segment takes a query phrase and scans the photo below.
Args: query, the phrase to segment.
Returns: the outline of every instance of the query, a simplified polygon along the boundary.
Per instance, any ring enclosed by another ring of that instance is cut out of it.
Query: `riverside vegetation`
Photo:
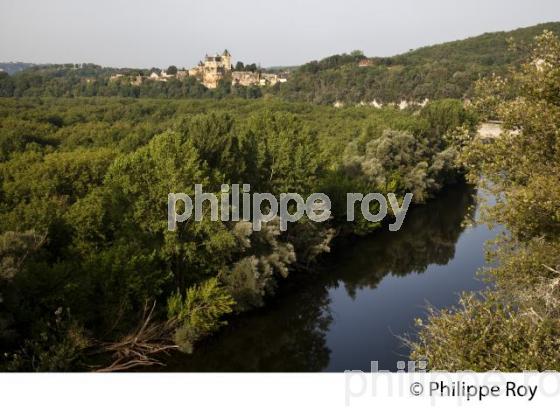
[[[262,305],[288,273],[309,274],[317,257],[329,250],[332,238],[339,234],[366,234],[381,224],[368,222],[357,213],[357,222],[346,222],[346,192],[396,192],[401,203],[404,192],[413,192],[415,201],[422,202],[462,175],[454,163],[464,136],[473,135],[476,122],[459,101],[445,100],[432,103],[419,112],[361,107],[341,109],[272,100],[261,101],[233,100],[214,101],[89,98],[72,99],[28,98],[0,100],[0,258],[2,266],[0,281],[0,338],[3,370],[120,370],[159,362],[157,354],[172,348],[190,352],[207,336],[226,323],[228,317]],[[305,195],[322,191],[331,197],[333,218],[319,225],[302,218],[283,233],[275,220],[256,233],[248,222],[212,222],[182,223],[175,232],[167,230],[167,199],[169,191],[193,194],[195,184],[202,184],[206,192],[219,193],[222,184],[249,183],[253,192],[295,192]]]
[[[527,62],[506,78],[492,77],[478,84],[480,95],[476,105],[482,116],[491,115],[503,120],[504,133],[492,144],[470,143],[460,156],[467,169],[471,180],[478,181],[495,195],[497,204],[487,207],[484,218],[488,222],[502,224],[510,232],[498,240],[490,250],[489,257],[495,267],[486,269],[480,274],[496,285],[481,295],[464,294],[459,308],[433,312],[427,322],[418,321],[419,338],[412,342],[412,358],[427,358],[430,368],[452,371],[470,370],[477,371],[491,371],[560,370],[560,95],[560,40],[550,31],[537,38],[533,51]]]

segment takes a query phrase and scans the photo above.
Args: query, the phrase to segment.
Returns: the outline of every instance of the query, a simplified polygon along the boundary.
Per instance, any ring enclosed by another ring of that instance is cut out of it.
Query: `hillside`
[[[383,103],[404,100],[422,101],[426,98],[430,99],[471,97],[475,80],[492,73],[505,74],[509,67],[522,61],[527,55],[529,45],[534,37],[548,29],[560,35],[560,22],[555,22],[504,32],[487,33],[476,37],[421,48],[393,57],[366,57],[359,50],[349,54],[335,55],[297,67],[289,67],[290,76],[287,83],[268,88],[231,86],[231,81],[222,81],[216,89],[207,89],[195,78],[174,79],[166,82],[148,81],[135,85],[125,81],[111,81],[111,77],[117,75],[134,76],[141,74],[146,76],[156,69],[118,68],[103,67],[93,64],[81,64],[35,65],[9,76],[10,72],[19,67],[11,66],[0,74],[0,97],[21,97],[44,96],[58,97],[103,96],[163,98],[221,98],[229,96],[245,98],[257,98],[265,94],[273,94],[285,100],[329,104],[339,101],[350,104],[378,102]],[[516,44],[515,51],[509,53],[510,39]]]
[[[479,77],[494,73],[505,73],[509,66],[517,64],[527,56],[528,46],[534,37],[546,29],[560,35],[560,23],[554,22],[518,29],[513,31],[489,33],[466,39],[421,48],[393,57],[379,57],[367,58],[359,52],[331,56],[319,61],[313,61],[304,65],[293,71],[289,82],[276,90],[277,94],[289,100],[297,100],[325,104],[331,104],[338,100],[347,103],[369,102],[376,100],[380,102],[394,102],[403,99],[420,101],[426,98],[464,98],[472,95],[473,84]],[[510,45],[509,38],[516,44],[514,52],[508,52]]]

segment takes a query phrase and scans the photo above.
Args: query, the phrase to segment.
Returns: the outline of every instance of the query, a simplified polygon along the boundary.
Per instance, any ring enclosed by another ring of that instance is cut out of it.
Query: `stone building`
[[[286,78],[277,74],[272,73],[268,73],[245,71],[233,71],[231,75],[232,75],[232,85],[249,86],[255,85],[262,86],[272,86],[277,83],[286,82]]]
[[[224,53],[211,56],[206,55],[204,61],[199,63],[197,67],[192,68],[188,70],[188,76],[197,76],[207,88],[216,88],[220,80],[224,78],[226,74],[230,73],[232,70],[231,59],[231,55],[226,49]]]
[[[249,86],[259,84],[260,80],[259,72],[243,71],[233,71],[232,74],[232,85]]]
[[[189,74],[188,70],[184,70],[178,70],[176,74],[176,78],[179,79],[183,79],[189,76]]]
[[[358,63],[358,66],[361,67],[370,67],[375,65],[375,62],[371,59],[367,58],[363,58],[365,59],[361,59]]]
[[[285,78],[280,77],[278,74],[270,73],[262,73],[261,76],[260,81],[260,85],[263,86],[272,86],[279,82],[284,82]]]
[[[161,72],[160,73],[153,71],[148,78],[148,79],[156,81],[159,81],[166,82],[168,79],[176,77],[176,75],[168,74],[165,70],[161,70]]]

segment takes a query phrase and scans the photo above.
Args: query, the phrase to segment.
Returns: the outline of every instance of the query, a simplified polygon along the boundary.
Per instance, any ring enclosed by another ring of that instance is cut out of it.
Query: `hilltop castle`
[[[269,86],[274,85],[279,82],[283,82],[287,81],[286,77],[271,73],[264,73],[260,71],[234,71],[232,64],[232,57],[227,48],[221,55],[217,54],[213,56],[206,55],[204,61],[199,62],[197,66],[188,70],[188,76],[193,76],[199,78],[203,85],[209,88],[213,89],[217,87],[219,82],[228,74],[231,78],[232,85],[249,86],[255,85],[260,86]]]
[[[206,87],[210,89],[214,89],[218,87],[219,82],[224,79],[231,82],[232,86],[272,86],[278,83],[282,83],[287,81],[287,73],[267,73],[253,65],[253,70],[244,70],[241,63],[241,70],[234,70],[232,63],[232,55],[226,50],[221,54],[217,54],[212,56],[206,55],[204,61],[200,61],[197,66],[187,70],[183,68],[172,73],[169,73],[164,70],[151,70],[150,75],[118,72],[110,76],[109,82],[125,82],[132,85],[139,86],[146,81],[157,81],[166,82],[173,79],[182,80],[188,77],[193,77],[197,79]]]
[[[231,62],[231,55],[227,49],[221,54],[217,54],[214,56],[210,56],[206,55],[204,62],[201,61],[197,66],[188,70],[188,75],[199,77],[202,83],[208,88],[216,88],[219,82],[226,74],[231,72],[233,68]]]

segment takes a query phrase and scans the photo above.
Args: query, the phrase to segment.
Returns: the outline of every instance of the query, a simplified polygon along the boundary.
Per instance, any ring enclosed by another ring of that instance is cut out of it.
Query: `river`
[[[484,243],[498,234],[498,228],[491,230],[485,225],[464,228],[463,221],[475,211],[478,195],[474,189],[465,185],[458,185],[447,189],[427,204],[410,210],[400,231],[380,230],[366,237],[348,239],[338,244],[330,255],[324,259],[317,273],[296,275],[284,283],[276,296],[267,301],[266,306],[233,319],[225,328],[199,345],[192,355],[176,353],[169,357],[162,371],[218,371],[305,372],[357,370],[370,371],[371,361],[377,361],[380,369],[395,371],[398,360],[407,360],[408,351],[399,336],[414,337],[414,318],[425,317],[428,303],[437,308],[449,307],[457,304],[459,292],[483,289],[487,285],[475,274],[484,264]]]

